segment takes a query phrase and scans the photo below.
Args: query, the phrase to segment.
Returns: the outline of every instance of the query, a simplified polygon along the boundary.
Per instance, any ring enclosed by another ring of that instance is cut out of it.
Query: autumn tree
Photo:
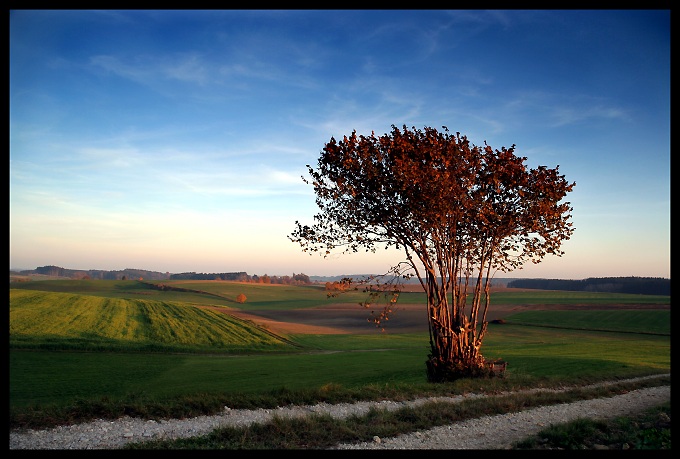
[[[326,282],[325,285],[325,290],[331,292],[337,291],[342,292],[347,291],[351,286],[351,281],[348,277],[340,281]]]
[[[236,297],[236,301],[241,304],[245,303],[247,299],[246,295],[245,295],[242,293]]]
[[[288,237],[305,251],[329,256],[334,249],[347,253],[393,247],[404,251],[405,261],[390,269],[393,274],[417,277],[426,295],[430,350],[426,363],[427,379],[433,382],[450,381],[463,377],[489,376],[489,364],[479,352],[487,329],[487,312],[490,302],[490,281],[496,273],[512,271],[527,262],[539,263],[547,254],[562,256],[561,244],[573,234],[570,203],[561,201],[575,186],[555,169],[543,166],[530,170],[524,163],[527,158],[514,155],[515,146],[493,150],[489,145],[475,146],[459,133],[452,135],[445,126],[440,133],[435,128],[409,129],[404,125],[402,129],[392,126],[392,132],[378,137],[353,134],[338,141],[332,137],[322,150],[316,168],[307,166],[320,211],[311,226],[295,222],[296,228]]]

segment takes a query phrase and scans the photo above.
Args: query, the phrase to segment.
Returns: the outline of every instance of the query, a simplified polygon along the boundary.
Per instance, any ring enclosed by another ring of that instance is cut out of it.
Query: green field
[[[114,298],[133,298],[162,299],[166,301],[178,301],[199,304],[213,304],[241,308],[245,310],[302,308],[313,307],[341,302],[360,302],[366,299],[366,295],[361,289],[344,293],[336,297],[329,298],[323,286],[318,285],[302,286],[255,284],[213,281],[188,281],[184,280],[164,281],[151,281],[150,284],[162,284],[194,291],[188,292],[154,290],[146,284],[135,280],[117,281],[85,280],[56,280],[52,281],[34,281],[11,283],[11,289],[21,289],[56,292],[77,293]],[[492,294],[492,304],[511,304],[515,305],[550,304],[596,305],[601,304],[643,304],[670,305],[670,296],[656,295],[623,294],[600,292],[547,291],[543,290],[530,291],[520,290],[516,292],[503,291]],[[403,292],[400,296],[399,303],[426,304],[424,292]],[[241,292],[247,296],[247,302],[241,305],[236,302],[236,298]]]
[[[568,292],[502,292],[491,299],[529,305],[532,301],[556,304],[592,304],[577,311],[526,311],[510,315],[506,324],[490,324],[482,351],[486,358],[502,358],[509,363],[505,378],[486,381],[463,381],[438,385],[426,383],[425,362],[429,350],[427,333],[397,334],[276,335],[252,323],[198,306],[208,305],[247,310],[305,308],[364,298],[360,291],[330,299],[319,286],[279,286],[217,282],[172,282],[176,286],[197,292],[160,291],[135,281],[55,281],[11,283],[10,294],[10,424],[28,416],[76,416],[79,409],[95,417],[104,405],[107,413],[120,409],[120,414],[143,411],[141,407],[156,406],[160,412],[179,410],[178,405],[190,405],[192,410],[209,411],[225,405],[236,407],[275,406],[289,402],[382,398],[399,393],[448,394],[485,387],[489,390],[582,383],[670,372],[670,309],[611,309],[612,304],[670,304],[670,297]],[[249,298],[242,306],[233,300],[241,292]],[[399,301],[417,302],[420,294],[412,293]]]
[[[581,329],[657,334],[670,336],[671,331],[670,312],[665,310],[561,310],[559,311],[530,311],[513,314],[510,319],[512,324]]]
[[[87,350],[112,350],[155,349],[167,351],[208,350],[228,352],[267,350],[286,350],[292,346],[287,341],[249,323],[229,315],[179,302],[142,299],[122,299],[76,294],[10,289],[10,348],[73,348]]]

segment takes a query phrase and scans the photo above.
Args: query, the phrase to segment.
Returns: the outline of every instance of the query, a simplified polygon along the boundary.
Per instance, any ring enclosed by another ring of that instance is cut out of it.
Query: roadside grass
[[[669,402],[650,409],[636,416],[628,416],[605,420],[596,420],[585,418],[581,418],[568,423],[552,425],[538,433],[514,444],[512,449],[521,450],[589,450],[593,449],[602,450],[671,450],[671,404]]]
[[[230,427],[214,429],[210,434],[185,439],[148,441],[129,444],[124,449],[144,450],[219,449],[328,449],[340,443],[372,442],[375,437],[386,438],[480,417],[510,413],[535,407],[610,396],[645,387],[652,387],[659,384],[670,384],[670,377],[651,380],[585,389],[579,388],[557,392],[520,393],[465,400],[458,402],[429,402],[416,407],[405,407],[394,410],[372,408],[364,415],[352,415],[344,419],[336,419],[327,414],[314,414],[301,418],[286,418],[275,415],[270,422],[250,424],[244,427]],[[658,446],[670,448],[670,420],[667,433],[648,432],[643,440],[633,444],[631,448],[638,449],[653,445],[648,439],[664,438],[668,434],[668,441]],[[580,434],[589,434],[566,428],[572,443],[577,442]],[[659,408],[670,414],[670,403]],[[630,442],[633,433],[628,430]],[[564,435],[555,435],[563,439]]]

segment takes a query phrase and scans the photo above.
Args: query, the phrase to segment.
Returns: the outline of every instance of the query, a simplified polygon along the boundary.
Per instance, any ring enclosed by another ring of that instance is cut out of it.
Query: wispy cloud
[[[128,60],[124,60],[119,57],[110,55],[97,55],[90,58],[90,63],[93,67],[102,69],[118,76],[144,85],[151,86],[160,80],[166,79],[203,85],[211,81],[214,70],[196,53],[187,53],[161,57],[154,57],[146,55],[140,55]]]
[[[513,95],[511,99],[505,100],[504,105],[506,118],[511,119],[518,116],[522,119],[534,118],[549,127],[553,128],[580,123],[585,121],[598,119],[609,120],[617,119],[626,122],[631,120],[630,113],[625,108],[613,104],[609,105],[601,98],[585,95],[572,94],[568,95],[551,93],[546,91],[523,91]]]
[[[550,111],[550,119],[552,119],[550,126],[554,128],[598,119],[607,120],[615,120],[630,121],[631,118],[627,111],[618,107],[610,107],[599,105],[595,101],[595,105],[575,106],[569,106],[553,107]]]

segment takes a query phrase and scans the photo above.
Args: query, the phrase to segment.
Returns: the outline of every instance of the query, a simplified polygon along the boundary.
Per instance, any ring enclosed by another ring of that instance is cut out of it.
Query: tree
[[[236,301],[241,304],[245,303],[247,299],[247,297],[242,293],[236,297]]]
[[[316,169],[307,165],[320,211],[311,226],[295,221],[296,229],[287,237],[301,245],[303,251],[327,256],[337,248],[348,254],[362,249],[373,252],[382,247],[395,247],[404,251],[406,260],[389,269],[394,278],[416,276],[426,293],[430,346],[426,367],[428,380],[434,382],[449,381],[464,377],[482,377],[490,374],[489,364],[479,352],[487,329],[486,315],[490,302],[490,281],[497,271],[507,272],[519,268],[528,261],[538,263],[548,254],[562,256],[561,243],[573,234],[570,202],[560,202],[575,186],[558,173],[559,167],[528,169],[524,162],[527,158],[514,155],[515,145],[496,151],[486,144],[482,147],[475,146],[459,133],[452,135],[444,125],[442,133],[431,127],[409,129],[404,125],[402,131],[393,125],[391,133],[380,136],[357,136],[356,131],[338,142],[332,136],[321,152]],[[388,303],[381,318],[391,311]]]
[[[303,273],[297,274],[293,273],[293,279],[296,283],[305,284],[310,284],[311,282],[309,276]]]

